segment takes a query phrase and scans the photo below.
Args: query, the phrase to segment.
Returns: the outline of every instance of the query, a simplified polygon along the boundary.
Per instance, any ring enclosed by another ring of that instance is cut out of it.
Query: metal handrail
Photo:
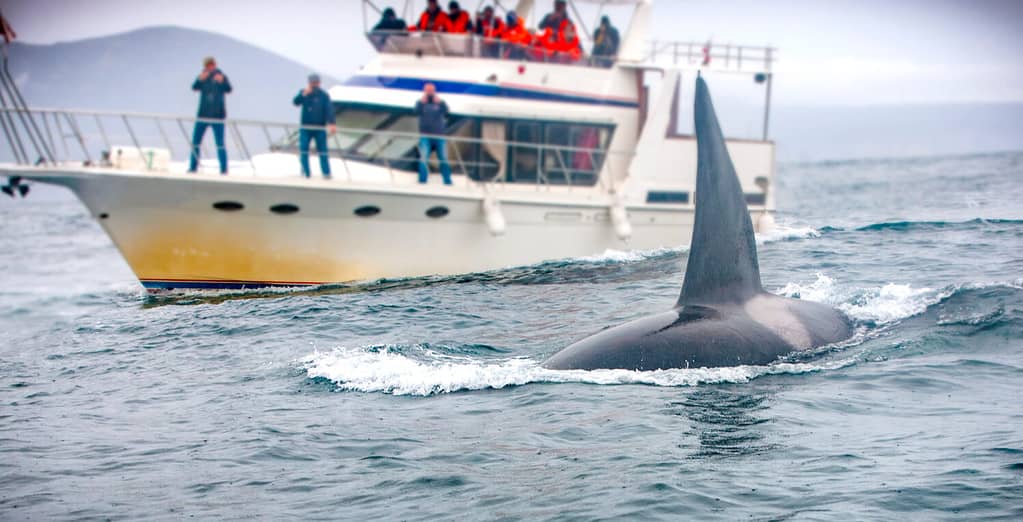
[[[562,52],[552,52],[533,45],[524,45],[470,33],[442,33],[423,31],[376,30],[365,33],[371,44],[381,53],[398,54],[433,55],[449,57],[520,60],[571,65],[607,67],[619,62],[618,56],[605,56],[582,53],[580,59],[573,59],[570,54]],[[650,40],[648,44],[648,49],[640,63],[653,64],[665,59],[673,66],[698,65],[737,72],[770,72],[776,57],[777,49],[769,46],[736,45],[729,43],[720,44],[712,42]]]
[[[763,73],[770,72],[776,57],[777,49],[769,46],[736,45],[729,43],[720,44],[712,42],[680,41],[667,41],[651,40],[643,62],[652,64],[665,59],[674,67],[682,65],[697,66],[736,72]],[[744,64],[753,68],[745,68]]]
[[[81,162],[81,166],[110,166],[110,155],[117,139],[124,138],[127,149],[137,149],[140,158],[145,158],[147,149],[164,148],[173,157],[176,150],[190,155],[193,146],[185,125],[200,122],[225,125],[225,149],[234,141],[232,156],[249,162],[255,174],[253,157],[263,152],[292,151],[294,137],[300,129],[324,130],[328,127],[244,119],[213,119],[154,113],[42,108],[26,111],[40,119],[47,130],[51,122],[57,130],[57,137],[47,132],[48,146],[57,156],[55,163],[62,164]],[[476,161],[460,157],[458,145],[478,145],[487,151],[486,145],[497,146],[506,152],[513,148],[536,152],[539,160],[536,185],[551,185],[546,171],[561,172],[567,183],[579,172],[590,172],[595,179],[595,187],[613,182],[604,179],[609,157],[633,156],[634,151],[616,151],[605,148],[593,148],[458,136],[444,136],[448,143],[455,145],[455,153],[448,159],[453,171],[467,173],[474,169],[499,169],[509,156],[503,156],[497,161]],[[332,139],[333,145],[328,152],[332,158],[340,158],[350,178],[348,160],[381,163],[390,171],[396,163],[418,163],[419,159],[402,154],[389,154],[381,152],[366,154],[342,146],[341,139],[347,136],[359,137],[371,136],[389,145],[398,140],[408,141],[411,149],[421,137],[420,133],[344,127],[337,127]],[[581,169],[567,167],[565,154],[585,154],[591,167]],[[161,122],[176,122],[183,138],[176,147]],[[544,168],[542,159],[545,152],[554,154],[556,166]],[[253,149],[245,139],[259,136],[266,141],[264,146]],[[81,154],[74,154],[66,142],[70,140],[79,144]],[[496,177],[486,180],[473,180],[484,183],[505,183],[510,181]],[[119,123],[124,132],[118,133],[103,123]],[[16,163],[24,165],[30,161],[20,157],[12,145]],[[154,128],[147,134],[142,130],[147,122]],[[63,143],[63,155],[56,145],[57,138]],[[16,109],[0,109],[1,116]],[[85,125],[90,125],[96,129],[91,135]],[[93,154],[106,158],[96,163]],[[145,170],[155,170],[148,163]]]
[[[565,65],[609,67],[615,58],[611,56],[591,55],[581,51],[578,59],[568,52],[552,51],[536,45],[527,45],[506,41],[499,38],[490,38],[472,33],[443,33],[423,31],[377,30],[367,32],[366,37],[378,52],[392,54],[430,55],[448,57],[495,59],[549,63]]]

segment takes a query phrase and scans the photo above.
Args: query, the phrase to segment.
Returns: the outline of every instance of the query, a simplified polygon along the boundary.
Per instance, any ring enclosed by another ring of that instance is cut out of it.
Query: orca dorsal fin
[[[698,156],[694,226],[682,291],[678,302],[678,306],[725,302],[741,302],[762,291],[753,225],[742,188],[729,155],[712,103],[707,85],[702,76],[696,79],[694,109]]]

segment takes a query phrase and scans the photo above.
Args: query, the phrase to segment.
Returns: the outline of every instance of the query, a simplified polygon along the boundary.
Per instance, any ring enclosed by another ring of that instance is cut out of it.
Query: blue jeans
[[[318,152],[322,175],[327,178],[331,176],[327,145],[327,135],[326,130],[300,129],[299,138],[300,161],[304,177],[310,177],[309,153],[310,143],[311,139],[315,140],[316,147]]]
[[[207,128],[211,126],[217,148],[217,156],[219,161],[221,174],[227,174],[227,152],[224,143],[224,123],[210,123],[201,121],[197,121],[195,125],[192,141],[192,147],[189,167],[189,171],[193,172],[197,170],[200,147],[203,138]]]
[[[419,183],[426,184],[429,175],[428,162],[431,151],[431,149],[436,151],[444,184],[447,185],[452,185],[450,165],[447,158],[446,141],[443,137],[427,136],[420,137],[419,148]]]

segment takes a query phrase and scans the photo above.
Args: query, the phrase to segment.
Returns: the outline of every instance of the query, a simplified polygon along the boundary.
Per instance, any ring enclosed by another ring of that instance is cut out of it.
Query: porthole
[[[371,205],[367,205],[355,209],[354,214],[361,217],[369,217],[374,216],[380,213],[381,209],[379,207]]]
[[[271,206],[269,210],[274,213],[284,215],[293,214],[299,212],[299,207],[293,204],[284,203]]]
[[[244,209],[244,205],[242,203],[234,201],[219,201],[212,204],[213,208],[223,211],[238,211]]]
[[[436,219],[444,217],[449,214],[449,209],[444,206],[436,206],[430,208],[425,212],[426,216]]]
[[[105,213],[100,213],[98,217],[104,220],[109,218],[109,214],[104,212]]]

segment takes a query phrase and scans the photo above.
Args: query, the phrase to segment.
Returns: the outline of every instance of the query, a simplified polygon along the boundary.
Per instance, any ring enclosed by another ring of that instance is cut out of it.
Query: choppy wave
[[[450,356],[419,345],[409,347],[395,346],[360,348],[338,348],[329,352],[314,352],[300,361],[310,378],[329,380],[338,390],[424,396],[451,392],[501,388],[537,383],[576,383],[602,385],[617,385],[636,384],[673,387],[726,383],[744,383],[764,375],[797,374],[837,369],[853,363],[853,359],[813,363],[798,363],[782,362],[764,366],[743,366],[720,368],[679,369],[648,371],[614,370],[554,370],[543,368],[538,361],[528,358],[516,358],[499,361],[483,361],[463,356]]]
[[[955,287],[936,289],[925,287],[915,288],[908,284],[888,283],[881,286],[855,289],[844,289],[838,285],[834,279],[824,274],[818,273],[815,281],[805,284],[790,282],[775,292],[780,295],[824,303],[838,308],[857,321],[874,325],[887,324],[922,313],[930,306],[939,303],[956,291]]]
[[[756,241],[758,245],[781,241],[800,239],[807,239],[820,237],[820,231],[811,227],[801,226],[794,226],[778,225],[770,231],[756,234]]]
[[[856,228],[857,231],[878,231],[882,230],[901,231],[930,229],[951,228],[967,226],[990,225],[1019,225],[1023,224],[1023,220],[1003,219],[994,219],[976,218],[968,221],[900,221],[876,223]]]
[[[400,395],[423,395],[485,389],[497,389],[534,383],[581,383],[606,385],[639,384],[662,386],[694,386],[702,384],[743,383],[764,375],[797,374],[838,369],[854,363],[855,358],[827,361],[781,362],[763,366],[744,366],[721,368],[702,368],[649,371],[609,370],[551,370],[542,367],[540,362],[531,358],[514,358],[503,360],[482,359],[461,353],[455,356],[426,345],[388,346],[353,348],[343,347],[327,352],[315,352],[299,361],[310,378],[328,380],[341,391],[378,392]],[[913,288],[907,285],[890,284],[877,288],[845,293],[829,276],[819,274],[814,282],[804,285],[790,283],[781,290],[783,295],[832,304],[842,309],[857,321],[878,324],[891,322],[918,314],[948,296],[928,288]]]
[[[949,286],[941,289],[917,288],[904,284],[890,283],[877,287],[845,290],[827,275],[818,274],[816,280],[806,284],[790,283],[779,291],[782,295],[830,304],[844,311],[861,325],[861,333],[835,350],[816,351],[811,358],[799,357],[763,366],[744,366],[721,368],[698,368],[649,371],[611,370],[553,370],[542,367],[539,361],[526,357],[494,359],[490,349],[486,358],[468,349],[445,349],[428,345],[392,345],[355,348],[343,347],[324,352],[317,351],[298,361],[309,378],[329,381],[337,390],[407,395],[423,395],[487,389],[498,389],[535,383],[579,383],[601,385],[636,384],[673,387],[728,383],[744,383],[765,375],[798,374],[839,369],[856,363],[862,354],[851,354],[837,360],[815,357],[833,351],[841,352],[869,338],[869,329],[885,326],[920,314],[952,297],[993,288],[1023,289],[1023,279],[1005,283],[975,283]],[[996,310],[975,316],[939,319],[938,324],[978,323],[1000,318],[1004,312]]]

